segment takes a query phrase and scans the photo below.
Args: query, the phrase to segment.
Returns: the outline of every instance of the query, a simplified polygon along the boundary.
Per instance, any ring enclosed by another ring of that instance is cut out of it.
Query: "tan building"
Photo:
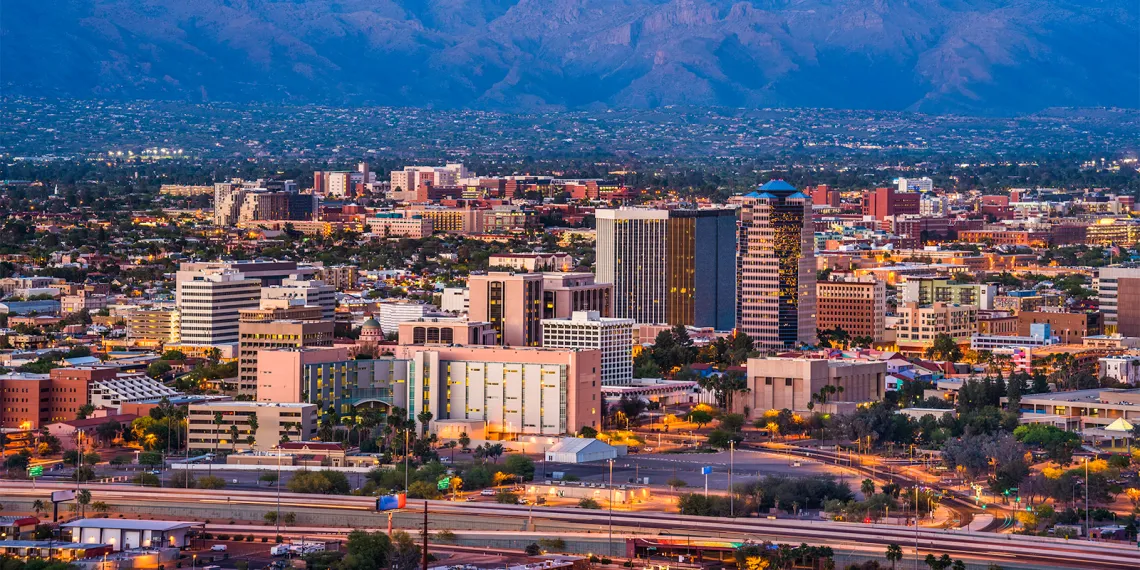
[[[317,347],[332,347],[335,323],[331,320],[322,320],[321,308],[314,306],[249,310],[241,310],[239,328],[239,374],[238,393],[254,396],[257,392],[259,351],[269,349]]]
[[[488,266],[508,269],[517,271],[540,272],[553,271],[551,272],[568,271],[574,266],[574,261],[571,255],[563,253],[522,253],[520,254],[499,254],[491,255],[488,261]]]
[[[1059,337],[1062,344],[1082,344],[1085,337],[1102,335],[1104,331],[1103,314],[1096,312],[1084,312],[1076,313],[1043,311],[1025,312],[1018,313],[1018,329],[1017,334],[1021,336],[1029,336],[1031,325],[1041,323],[1049,324],[1052,334]]]
[[[416,215],[407,217],[394,213],[384,213],[368,219],[367,223],[368,231],[376,236],[387,237],[404,237],[414,239],[420,239],[431,235],[434,231],[434,224],[432,219]]]
[[[786,409],[794,411],[806,412],[814,394],[818,394],[824,386],[842,387],[843,391],[829,397],[829,402],[847,402],[858,403],[880,401],[884,394],[887,365],[883,362],[815,359],[780,358],[749,358],[747,365],[747,391],[736,396],[734,405],[737,410],[750,409],[753,418],[762,418],[765,411]]]
[[[480,322],[459,318],[426,318],[421,320],[401,322],[398,326],[398,345],[423,345],[428,344],[461,345],[494,345],[497,335],[496,331],[489,322]]]
[[[1018,327],[1019,317],[1003,311],[979,311],[977,323],[977,331],[979,335],[1002,336],[1013,336],[1018,335]]]
[[[604,318],[613,317],[613,285],[609,283],[596,283],[594,274],[586,272],[549,272],[542,274],[543,291],[542,318],[568,318],[576,311],[596,311]]]
[[[313,278],[322,281],[331,286],[337,291],[341,291],[350,290],[356,287],[359,271],[358,267],[349,265],[339,265],[335,266],[325,266],[317,268]]]
[[[541,274],[527,273],[491,272],[486,274],[471,275],[468,280],[470,295],[470,307],[469,316],[472,321],[489,322],[497,333],[497,344],[505,346],[541,346],[541,327],[543,278]]]
[[[189,449],[213,451],[216,444],[219,452],[228,452],[248,450],[269,451],[284,441],[308,441],[315,435],[317,427],[317,405],[305,403],[280,403],[241,401],[211,402],[190,405],[188,415]],[[248,419],[256,415],[257,431],[252,430]],[[232,437],[231,426],[237,426],[238,434],[236,439]],[[221,424],[215,424],[216,414],[221,414]],[[249,442],[249,436],[253,436],[253,444]]]
[[[66,315],[86,310],[90,312],[94,312],[107,307],[110,301],[107,295],[99,294],[91,294],[87,292],[81,292],[74,295],[64,295],[60,297],[60,310],[62,315]]]
[[[128,313],[126,321],[128,339],[135,341],[141,346],[159,346],[180,342],[180,324],[179,311],[175,309],[138,309]]]
[[[954,305],[943,303],[936,303],[924,306],[917,303],[904,303],[897,308],[896,313],[899,319],[896,328],[896,339],[899,350],[903,352],[921,352],[930,347],[939,334],[946,334],[962,345],[968,344],[977,327],[977,307],[972,305]]]
[[[455,346],[402,346],[397,349],[396,358],[409,360],[408,401],[409,416],[414,417],[426,409],[433,414],[433,424],[438,421],[469,420],[484,422],[489,436],[509,437],[523,434],[552,435],[575,433],[584,425],[599,429],[604,402],[601,396],[601,352],[597,350]]]
[[[876,342],[882,342],[885,329],[886,301],[886,284],[871,277],[866,277],[842,281],[827,281],[817,282],[817,326],[821,329],[841,328],[852,337],[870,337]]]

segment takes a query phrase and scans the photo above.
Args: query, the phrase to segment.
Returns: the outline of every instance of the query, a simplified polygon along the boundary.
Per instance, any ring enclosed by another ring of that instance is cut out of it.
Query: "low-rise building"
[[[188,410],[188,448],[192,450],[214,451],[235,451],[242,449],[266,451],[285,441],[309,440],[315,435],[317,427],[317,408],[315,404],[291,402],[287,403],[242,401],[192,403]],[[253,430],[248,419],[256,416],[257,429]],[[238,431],[236,439],[232,436],[230,426],[236,426]],[[218,414],[222,420],[220,424],[215,422]]]
[[[808,405],[824,386],[842,387],[842,392],[831,396],[830,400],[857,403],[880,401],[885,393],[886,362],[795,358],[749,358],[747,365],[747,391],[737,395],[734,400],[734,409],[742,412],[746,408],[751,411],[753,418],[761,418],[765,411],[787,409],[799,412],[808,412]]]
[[[196,522],[99,518],[97,519],[81,519],[62,524],[61,528],[71,532],[71,540],[76,543],[110,545],[113,552],[132,549],[165,547],[182,548],[190,546],[190,530],[204,527],[204,523]]]
[[[896,327],[896,340],[899,350],[903,352],[923,352],[932,345],[936,337],[941,334],[948,335],[961,345],[965,345],[974,334],[977,326],[977,307],[973,305],[955,305],[943,303],[935,303],[931,305],[922,305],[912,302],[899,305],[896,312],[898,319]]]
[[[1111,356],[1098,359],[1098,375],[1101,377],[1107,377],[1115,380],[1119,382],[1134,385],[1140,383],[1140,355],[1124,355],[1122,356]]]

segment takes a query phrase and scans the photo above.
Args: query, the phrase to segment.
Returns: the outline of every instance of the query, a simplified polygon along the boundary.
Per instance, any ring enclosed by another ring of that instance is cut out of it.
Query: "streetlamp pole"
[[[730,499],[730,517],[734,517],[734,500],[733,483],[734,451],[734,441],[730,439],[730,460],[728,476],[728,491]]]
[[[613,469],[614,459],[610,458],[609,462],[609,536],[607,546],[607,552],[611,555],[613,554],[612,549],[612,526],[613,518],[612,520],[613,512]]]
[[[1085,457],[1085,511],[1086,515],[1085,526],[1085,536],[1087,541],[1089,534],[1089,462],[1089,458]]]

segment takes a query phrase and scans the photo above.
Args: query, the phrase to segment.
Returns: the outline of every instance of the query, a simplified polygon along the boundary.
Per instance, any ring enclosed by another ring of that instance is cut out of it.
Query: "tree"
[[[96,501],[91,504],[92,510],[97,513],[106,515],[105,514],[110,511],[110,506],[106,502],[100,501]]]
[[[945,570],[950,567],[953,562],[949,555],[945,554],[938,558],[937,558],[932,554],[928,554],[924,560],[927,566],[932,570]]]
[[[213,476],[209,476],[199,478],[195,486],[200,489],[209,489],[216,490],[225,488],[226,484],[225,480],[220,477]]]
[[[463,449],[468,449],[472,439],[468,436],[467,432],[462,432],[458,440],[459,445]]]
[[[959,362],[962,358],[962,352],[957,343],[951,336],[945,333],[940,333],[936,335],[931,347],[927,348],[926,353],[926,357],[938,360],[952,362]]]
[[[495,499],[497,503],[504,504],[518,504],[519,496],[516,494],[505,490],[501,490],[496,494]]]
[[[439,499],[442,495],[435,484],[425,481],[414,481],[409,484],[407,492],[408,498],[427,499]]]
[[[738,444],[743,440],[743,435],[736,432],[731,432],[718,428],[710,432],[708,437],[707,444],[711,447],[719,449],[729,449],[733,443]]]
[[[702,427],[712,422],[713,418],[712,414],[706,410],[694,410],[688,414],[687,419],[691,422],[697,424],[698,428]]]
[[[875,490],[875,485],[872,479],[868,478],[861,481],[861,491],[864,496],[868,498],[874,494]]]
[[[94,412],[95,408],[92,404],[85,404],[80,406],[76,413],[76,419],[79,420],[85,419],[89,416]]]
[[[259,476],[259,481],[265,482],[270,485],[277,482],[280,478],[276,472],[268,471]]]
[[[578,504],[579,508],[596,510],[601,508],[600,504],[595,500],[591,498],[581,498]]]
[[[341,563],[342,570],[380,570],[388,567],[393,551],[392,541],[384,532],[368,532],[360,530],[354,530],[348,536],[346,544],[346,554]]]
[[[246,438],[246,442],[252,450],[256,442],[256,434],[259,428],[258,418],[257,418],[256,414],[249,414],[246,418],[248,428],[250,435]]]
[[[77,492],[75,498],[76,504],[80,506],[82,515],[85,516],[86,507],[92,502],[92,496],[90,491],[86,489],[82,489]]]
[[[892,544],[887,545],[886,554],[886,558],[891,564],[893,570],[898,562],[902,560],[903,556],[902,548],[897,544]]]
[[[521,454],[514,454],[507,456],[504,465],[504,471],[511,474],[518,476],[521,480],[528,481],[533,479],[535,471],[535,464],[533,460]]]
[[[39,515],[47,510],[46,505],[44,501],[37,498],[32,504],[32,508],[34,512],[35,512],[37,516]]]

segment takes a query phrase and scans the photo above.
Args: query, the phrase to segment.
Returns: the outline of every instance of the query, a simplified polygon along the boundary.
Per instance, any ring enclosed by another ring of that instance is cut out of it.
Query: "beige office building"
[[[825,281],[817,282],[817,327],[824,330],[840,328],[852,337],[870,337],[877,342],[882,341],[885,329],[886,301],[886,284],[870,276],[840,281]]]
[[[468,283],[470,294],[470,307],[469,316],[471,320],[489,322],[497,332],[497,344],[505,346],[541,346],[541,327],[543,278],[542,274],[527,273],[491,272],[486,274],[469,276]]]
[[[954,305],[943,303],[936,303],[924,306],[917,303],[905,303],[896,308],[896,315],[899,319],[895,329],[898,349],[903,352],[922,352],[933,345],[935,338],[940,334],[950,335],[959,345],[967,345],[977,328],[978,307],[971,305]]]
[[[238,394],[256,396],[258,387],[258,374],[259,352],[268,349],[322,347],[332,347],[335,323],[322,317],[320,307],[293,307],[241,311],[239,328],[240,336],[238,352],[239,364]]]
[[[278,403],[242,401],[191,403],[188,412],[189,449],[213,451],[216,445],[219,452],[228,452],[248,450],[267,451],[284,441],[308,441],[314,437],[317,429],[317,405],[305,403]],[[250,416],[256,416],[257,430],[253,431],[249,423]],[[237,426],[238,432],[236,440],[232,435],[231,426]],[[221,414],[221,424],[215,424],[216,414]],[[248,442],[251,435],[254,439],[252,445]]]
[[[128,339],[142,345],[158,346],[180,342],[180,325],[179,310],[172,309],[137,309],[129,312],[126,319]]]
[[[849,402],[858,403],[879,401],[884,396],[887,367],[885,362],[785,358],[750,358],[747,363],[747,392],[740,393],[735,397],[734,408],[740,411],[748,407],[754,419],[763,417],[765,411],[786,409],[806,413],[813,394],[818,394],[824,386],[842,387],[843,391],[829,397],[829,402]]]

